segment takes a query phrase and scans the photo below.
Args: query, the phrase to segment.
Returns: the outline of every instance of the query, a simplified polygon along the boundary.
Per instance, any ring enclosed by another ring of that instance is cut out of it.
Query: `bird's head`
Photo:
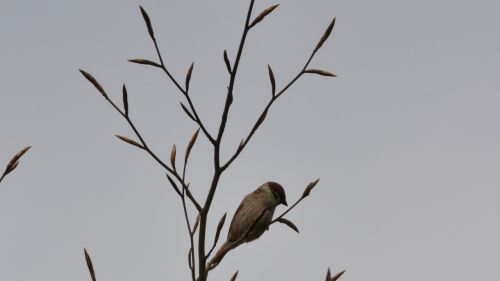
[[[274,197],[274,198],[278,204],[282,204],[286,206],[288,206],[287,204],[285,191],[281,185],[275,182],[267,182],[266,185],[268,186]]]

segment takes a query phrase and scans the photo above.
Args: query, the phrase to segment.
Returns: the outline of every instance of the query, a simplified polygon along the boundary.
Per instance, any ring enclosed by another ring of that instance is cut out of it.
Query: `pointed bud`
[[[281,218],[277,220],[277,221],[286,225],[298,233],[299,233],[299,230],[297,226],[292,222],[291,221],[284,218]]]
[[[223,53],[224,60],[228,73],[231,74],[232,72],[231,65],[229,60],[228,55],[226,50],[224,50],[224,55]]]
[[[123,101],[124,111],[125,115],[129,116],[128,115],[128,97],[127,90],[125,84],[123,84],[122,93],[123,99],[122,97]]]
[[[251,28],[261,21],[269,14],[280,5],[278,4],[273,6],[272,6],[266,9],[259,14],[250,25],[249,28]]]
[[[7,167],[7,168],[4,174],[6,175],[10,173],[15,170],[18,166],[19,165],[19,161],[16,162],[12,165]]]
[[[236,271],[232,277],[231,277],[230,281],[235,281],[238,275],[239,271]]]
[[[81,70],[79,70],[86,79],[93,84],[96,89],[107,99],[108,99],[108,97],[106,93],[103,88],[93,76],[89,73],[85,71],[80,69]]]
[[[329,267],[328,269],[325,281],[330,281],[331,277],[331,272]]]
[[[322,37],[318,43],[315,48],[315,51],[319,50],[326,40],[327,40],[331,33],[335,24],[336,18],[333,18],[332,22],[330,24],[326,30]]]
[[[186,84],[185,88],[187,92],[188,91],[191,78],[194,65],[194,61],[189,68],[187,72],[185,86]]]
[[[128,143],[141,149],[144,149],[144,146],[133,140],[124,136],[118,135],[116,135],[116,137],[123,141]]]
[[[272,89],[272,95],[275,96],[276,90],[276,86],[275,77],[273,72],[269,64],[268,66],[268,70],[271,83]]]
[[[309,184],[308,185],[304,191],[302,197],[303,198],[307,197],[310,193],[312,189],[316,186],[320,179],[318,179],[314,181]]]
[[[196,122],[196,120],[194,116],[192,114],[182,102],[181,101],[181,106],[184,111],[188,116],[191,119]]]
[[[333,77],[337,77],[336,75],[330,72],[324,70],[314,69],[310,69],[303,71],[306,73],[318,74],[319,75]]]
[[[216,245],[218,241],[221,231],[224,225],[227,213],[226,212],[220,220],[218,224],[216,232],[214,241],[214,245]]]
[[[134,63],[145,65],[149,65],[161,68],[162,66],[159,64],[155,62],[145,59],[131,59],[127,61]]]
[[[170,161],[173,169],[176,170],[175,159],[176,161],[176,145],[174,144],[171,151],[170,157]]]
[[[192,149],[195,143],[199,133],[200,129],[197,129],[197,130],[193,135],[190,140],[186,149],[185,158],[185,162],[187,162]]]
[[[31,147],[32,146],[27,146],[14,155],[9,162],[7,166],[7,168],[11,167],[15,165],[17,166],[18,161]],[[11,168],[11,172],[14,169],[16,168]]]
[[[145,22],[147,26],[148,32],[150,36],[154,41],[155,39],[154,34],[152,26],[151,21],[147,13],[143,8],[142,6],[139,6],[141,11],[141,13]]]
[[[342,271],[338,273],[329,280],[331,281],[337,281],[345,272],[345,270]]]
[[[243,138],[240,142],[240,143],[237,150],[240,151],[243,149],[244,145],[244,140]]]
[[[169,182],[172,186],[178,195],[182,197],[182,193],[181,192],[177,186],[174,180],[167,174],[166,175]]]
[[[91,275],[92,281],[96,281],[95,271],[94,270],[91,258],[86,249],[84,247],[84,252],[85,258],[90,275]]]

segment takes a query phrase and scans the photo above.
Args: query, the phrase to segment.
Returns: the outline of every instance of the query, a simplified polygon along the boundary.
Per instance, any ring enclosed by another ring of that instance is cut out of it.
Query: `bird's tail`
[[[236,247],[235,243],[227,242],[225,242],[219,249],[213,258],[212,258],[208,264],[208,270],[211,270],[215,268],[220,262],[228,252]]]

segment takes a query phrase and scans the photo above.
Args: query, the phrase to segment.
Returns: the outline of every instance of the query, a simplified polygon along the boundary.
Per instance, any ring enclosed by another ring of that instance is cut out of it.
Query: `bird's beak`
[[[286,206],[288,206],[287,202],[285,201],[287,200],[283,200],[282,204]]]

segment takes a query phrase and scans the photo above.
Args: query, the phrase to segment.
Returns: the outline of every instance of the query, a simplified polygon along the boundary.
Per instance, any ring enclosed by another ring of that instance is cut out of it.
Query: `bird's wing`
[[[227,241],[229,242],[233,242],[239,239],[239,238],[242,234],[240,230],[239,232],[234,226],[234,222],[239,220],[242,215],[242,213],[245,213],[245,209],[248,208],[250,199],[249,200],[249,195],[248,195],[244,197],[244,198],[237,209],[234,215],[229,228],[228,237]]]
[[[232,220],[230,227],[227,241],[232,242],[236,241],[246,234],[249,229],[255,221],[260,216],[262,216],[260,221],[264,222],[264,221],[269,219],[267,213],[268,206],[260,201],[262,200],[256,200],[247,195],[243,200],[237,210]],[[259,221],[255,226],[255,228],[259,227],[260,223]],[[239,224],[238,226],[234,225],[237,220]],[[271,218],[273,213],[271,212]]]

